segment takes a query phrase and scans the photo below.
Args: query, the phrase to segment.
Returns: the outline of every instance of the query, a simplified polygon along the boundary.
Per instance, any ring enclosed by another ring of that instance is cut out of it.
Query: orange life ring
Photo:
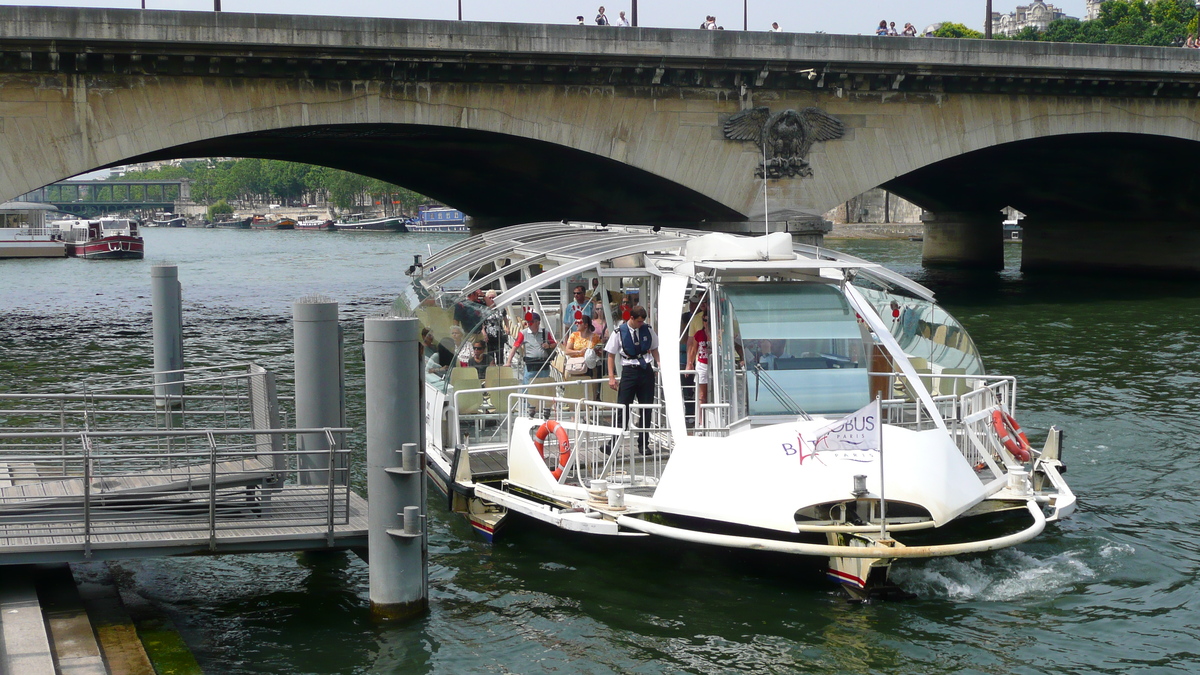
[[[1028,461],[1031,457],[1031,447],[1025,434],[1012,416],[1000,410],[995,410],[992,415],[993,426],[999,440],[1004,447],[1018,460],[1022,462]]]
[[[570,444],[566,428],[553,420],[547,420],[538,429],[535,435],[534,445],[545,460],[544,442],[550,433],[554,433],[558,443],[559,450],[558,467],[551,473],[556,480],[560,478],[571,456]]]

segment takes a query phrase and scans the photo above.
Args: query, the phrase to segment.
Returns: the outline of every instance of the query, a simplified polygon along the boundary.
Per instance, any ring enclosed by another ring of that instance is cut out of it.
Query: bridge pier
[[[1071,271],[1094,272],[1125,271],[1145,275],[1192,277],[1200,276],[1200,225],[1187,222],[1158,222],[1134,217],[1119,221],[1064,222],[1056,220],[1050,223],[1027,217],[1023,222],[1022,271],[1030,272],[1043,271],[1064,272]]]
[[[998,211],[972,212],[950,212],[942,211],[935,213],[926,212],[921,218],[924,228],[922,264],[931,267],[965,267],[995,270],[1003,269],[1003,249],[1002,234],[1003,214]]]

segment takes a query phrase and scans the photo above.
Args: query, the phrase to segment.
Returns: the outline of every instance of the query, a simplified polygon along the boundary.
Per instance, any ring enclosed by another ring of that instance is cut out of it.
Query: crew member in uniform
[[[658,349],[658,336],[650,326],[645,323],[647,313],[644,307],[634,306],[630,311],[629,319],[614,330],[605,346],[608,357],[609,387],[618,390],[618,404],[629,406],[636,399],[639,404],[651,404],[654,400],[657,365],[660,361]],[[619,356],[622,365],[620,387],[617,383],[615,362]],[[646,436],[642,433],[638,439],[642,454],[646,454]]]

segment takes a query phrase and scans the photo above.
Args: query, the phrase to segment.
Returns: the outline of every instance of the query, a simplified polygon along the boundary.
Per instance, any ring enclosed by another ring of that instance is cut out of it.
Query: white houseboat
[[[529,518],[597,537],[655,537],[717,547],[776,552],[828,560],[828,574],[860,598],[904,593],[887,580],[896,560],[978,553],[1024,543],[1075,510],[1075,497],[1062,477],[1059,431],[1052,427],[1043,450],[1032,449],[1015,421],[1017,393],[1015,378],[986,373],[975,345],[959,323],[937,305],[929,289],[877,265],[829,250],[794,244],[786,233],[749,237],[681,230],[592,224],[544,223],[504,228],[464,239],[410,268],[427,357],[425,392],[428,472],[451,506],[489,539],[511,518]],[[605,370],[606,360],[567,358],[562,348],[579,307],[568,304],[579,286],[591,312],[611,329],[640,304],[657,334],[659,355],[653,400],[622,406]],[[550,347],[529,369],[510,367],[513,339],[536,313],[538,348]],[[707,400],[698,401],[686,348],[707,324]],[[474,340],[482,340],[495,361],[467,362]],[[466,297],[478,289],[498,292],[490,308]]]
[[[0,205],[0,258],[25,258],[66,257],[66,248],[60,237],[58,227],[52,224],[47,225],[45,218],[47,213],[57,211],[56,207],[48,204],[25,202],[7,202]]]

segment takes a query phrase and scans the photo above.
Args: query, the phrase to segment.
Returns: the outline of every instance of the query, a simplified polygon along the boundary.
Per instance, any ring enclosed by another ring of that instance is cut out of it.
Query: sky
[[[766,30],[774,20],[785,32],[871,34],[880,20],[894,21],[899,28],[909,21],[920,30],[935,22],[952,21],[983,31],[986,0],[638,0],[639,24],[644,27],[698,28],[708,13],[717,16],[717,23],[727,29],[742,30],[744,6],[750,30]],[[597,12],[598,0],[351,0],[222,0],[222,11],[233,12],[457,20],[460,1],[464,20],[571,24],[579,14],[591,23]],[[140,8],[141,0],[32,0],[9,5]],[[212,0],[144,0],[148,9],[211,11]],[[1071,16],[1084,17],[1085,0],[1059,0],[1049,2]],[[619,0],[606,5],[606,14],[615,19],[621,9],[629,13],[631,0]],[[1013,12],[1018,0],[993,0],[993,12]]]

